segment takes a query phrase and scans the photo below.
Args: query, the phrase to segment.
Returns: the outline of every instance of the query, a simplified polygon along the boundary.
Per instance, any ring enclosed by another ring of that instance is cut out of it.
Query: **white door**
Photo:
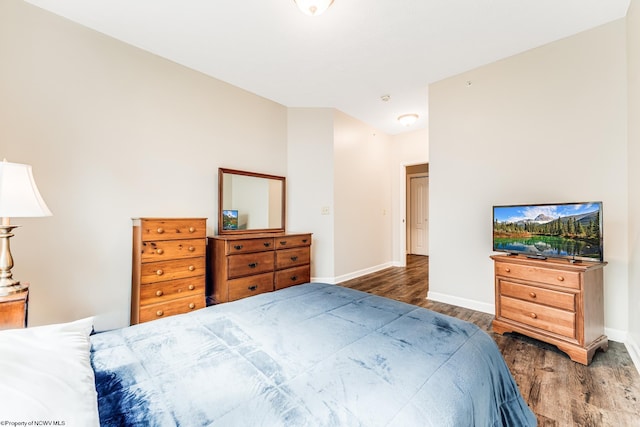
[[[428,197],[429,193],[428,186],[428,177],[424,176],[422,177],[411,177],[410,182],[410,229],[411,253],[418,255],[428,255]]]

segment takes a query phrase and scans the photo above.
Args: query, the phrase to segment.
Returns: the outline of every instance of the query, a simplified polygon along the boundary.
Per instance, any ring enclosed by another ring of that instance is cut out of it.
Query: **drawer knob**
[[[164,271],[162,269],[158,269],[156,272],[157,275],[160,276],[164,274]]]
[[[194,303],[190,303],[189,306],[190,309],[194,309],[195,308],[195,304]]]
[[[195,247],[191,246],[189,248],[188,246],[188,251],[192,252],[195,251]]]
[[[537,296],[535,292],[530,292],[529,295],[531,298],[536,298]]]
[[[164,233],[164,229],[160,227],[158,229],[157,227],[157,232],[158,234],[162,234]]]
[[[161,296],[163,295],[163,291],[162,290],[158,290],[157,292],[156,290],[156,296],[160,297]]]
[[[258,288],[258,286],[256,285],[251,285],[253,286],[249,286],[248,289],[248,290],[253,291],[257,290]]]
[[[265,242],[263,243],[264,247],[270,247],[271,243],[269,242]]]
[[[191,265],[188,267],[189,271],[193,271],[195,270],[195,266]]]
[[[243,245],[234,245],[234,249],[239,250],[241,250],[243,247]]]
[[[156,253],[160,255],[164,253],[164,250],[160,248],[156,250]]]
[[[194,233],[196,229],[194,228],[196,227],[190,227],[188,231],[191,233]]]
[[[285,245],[287,244],[287,241],[280,241],[280,244],[284,246]]]
[[[302,242],[305,243],[309,240],[306,239],[303,239]]]
[[[189,291],[190,290],[194,290],[195,289],[195,285],[191,284],[188,286]]]
[[[557,280],[561,282],[565,280],[563,276],[558,276]]]
[[[531,314],[530,312],[530,316],[532,319],[536,319],[537,318],[537,314],[532,312]]]
[[[258,264],[257,262],[253,263],[248,264],[248,267],[254,269],[252,268],[256,268]]]
[[[508,268],[505,268],[505,272],[509,273],[510,272],[511,272],[510,268],[506,267]]]
[[[295,281],[297,280],[297,276],[293,275],[295,276],[291,276],[290,279],[291,281]]]
[[[164,315],[164,312],[162,310],[158,310],[156,313],[157,316],[160,317]]]
[[[296,261],[298,260],[298,256],[292,256],[291,259],[292,261]]]

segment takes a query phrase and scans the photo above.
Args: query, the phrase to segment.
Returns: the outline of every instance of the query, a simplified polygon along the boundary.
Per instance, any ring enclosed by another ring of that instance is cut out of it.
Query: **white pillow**
[[[21,329],[0,331],[0,418],[4,421],[20,422],[57,421],[57,425],[76,426],[99,426],[99,420],[94,375],[90,360],[90,347],[89,336],[93,328],[93,318],[87,318],[74,322]]]

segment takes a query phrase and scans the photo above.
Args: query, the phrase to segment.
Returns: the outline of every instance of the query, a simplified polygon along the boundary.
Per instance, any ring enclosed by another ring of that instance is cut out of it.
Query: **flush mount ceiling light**
[[[413,125],[418,119],[420,117],[416,114],[405,114],[400,116],[396,119],[403,125],[405,126],[409,126]]]
[[[294,0],[299,9],[304,13],[311,16],[318,16],[324,12],[330,7],[334,0]]]

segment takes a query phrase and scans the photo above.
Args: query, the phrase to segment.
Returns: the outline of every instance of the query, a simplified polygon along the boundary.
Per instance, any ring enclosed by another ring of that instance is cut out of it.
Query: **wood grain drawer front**
[[[277,271],[275,274],[275,288],[276,290],[299,284],[306,283],[310,282],[310,271],[309,264],[305,266],[292,268],[284,270]]]
[[[190,239],[188,240],[147,241],[142,242],[142,262],[148,262],[159,261],[165,259],[172,259],[196,257],[201,256],[205,256],[206,250],[206,239]]]
[[[303,234],[301,235],[291,235],[276,237],[275,240],[276,249],[280,249],[284,248],[306,246],[311,246],[311,234]]]
[[[205,257],[198,258],[190,258],[150,263],[145,263],[141,265],[141,284],[145,284],[190,277],[205,276]]]
[[[501,295],[500,300],[501,307],[499,316],[537,328],[571,338],[576,338],[576,315],[574,312],[566,311],[508,297]]]
[[[274,251],[266,251],[268,252],[263,252],[229,256],[228,259],[228,277],[229,279],[262,273],[274,270]]]
[[[232,301],[244,298],[253,295],[273,291],[273,273],[270,272],[232,280],[228,281],[228,300]]]
[[[257,252],[268,250],[273,250],[274,246],[274,238],[260,238],[258,239],[247,239],[231,240],[227,241],[226,250],[226,255],[235,254]]]
[[[201,296],[205,295],[204,282],[201,277],[181,279],[142,285],[140,292],[140,304],[143,305],[155,304],[182,297],[199,295]]]
[[[145,241],[205,238],[206,236],[206,219],[169,219],[165,220],[159,219],[142,219],[141,224],[142,240]]]
[[[500,280],[500,294],[506,296],[512,297],[531,302],[550,306],[569,311],[576,311],[576,293],[564,292],[516,283]]]
[[[282,250],[276,251],[276,269],[290,268],[291,267],[308,264],[310,263],[310,247],[301,247],[303,248],[298,248]]]
[[[547,284],[575,289],[580,289],[580,274],[577,272],[554,270],[515,264],[501,263],[496,263],[495,270],[496,275],[515,279],[519,279],[529,281],[533,281]]]
[[[140,307],[140,322],[144,322],[154,320],[173,315],[185,313],[205,307],[205,299],[203,295],[189,297],[176,299],[163,303],[149,305]]]

